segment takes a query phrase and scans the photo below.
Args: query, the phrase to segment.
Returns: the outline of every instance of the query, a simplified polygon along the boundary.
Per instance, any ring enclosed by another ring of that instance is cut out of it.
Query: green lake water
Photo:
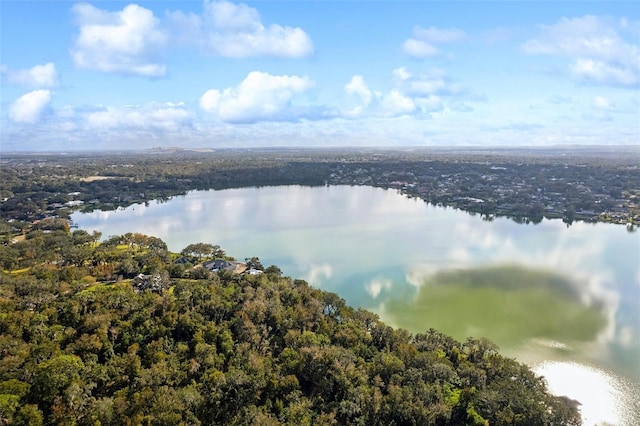
[[[426,322],[441,331],[461,339],[471,336],[490,336],[494,342],[503,347],[516,347],[532,339],[548,339],[555,342],[587,342],[595,340],[606,327],[606,318],[601,306],[586,306],[579,301],[579,295],[573,292],[568,281],[548,272],[510,266],[496,266],[488,268],[475,268],[442,272],[425,279],[425,283],[415,294],[405,298],[391,298],[386,304],[386,315],[395,323],[414,332],[420,332]]]
[[[104,237],[133,231],[160,237],[175,252],[194,242],[218,244],[229,254],[239,259],[258,255],[264,265],[277,264],[287,276],[305,279],[314,286],[337,293],[351,305],[373,310],[387,323],[417,333],[432,327],[463,340],[469,337],[488,337],[500,346],[502,352],[528,364],[547,379],[552,391],[581,401],[584,424],[640,425],[640,254],[640,236],[619,225],[576,223],[569,227],[558,220],[545,220],[537,225],[523,225],[502,217],[491,221],[453,209],[433,206],[391,191],[368,187],[311,187],[289,186],[193,192],[163,203],[152,202],[114,211],[74,214],[72,218],[82,229],[102,231]]]

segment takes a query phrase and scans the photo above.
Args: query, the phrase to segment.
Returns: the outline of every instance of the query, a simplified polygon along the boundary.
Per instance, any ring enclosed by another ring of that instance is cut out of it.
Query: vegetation
[[[219,247],[208,244],[192,244],[179,253],[169,252],[165,243],[154,237],[137,234],[114,236],[99,244],[100,235],[78,230],[71,232],[64,220],[48,219],[25,231],[24,238],[0,246],[0,425],[134,425],[263,424],[462,425],[578,425],[581,417],[571,401],[548,394],[545,383],[525,366],[499,354],[495,345],[485,339],[470,339],[462,344],[432,329],[416,335],[384,325],[375,314],[346,306],[337,295],[314,289],[303,281],[284,277],[274,265],[258,275],[209,272],[200,264],[217,256],[230,260]],[[155,285],[142,290],[135,285],[140,274],[152,277]],[[263,268],[258,258],[247,258],[252,267]]]
[[[408,196],[417,197],[433,204],[450,206],[481,215],[489,221],[496,216],[508,216],[519,222],[536,223],[546,218],[560,218],[569,224],[576,220],[599,221],[626,224],[632,232],[640,223],[640,166],[637,161],[639,151],[633,147],[609,149],[602,147],[580,150],[467,150],[419,149],[388,151],[384,150],[231,150],[211,152],[177,151],[78,154],[66,155],[21,154],[3,155],[0,172],[0,219],[29,222],[46,217],[68,217],[73,210],[111,209],[152,200],[164,200],[187,191],[273,185],[366,185],[396,189]],[[24,224],[11,225],[21,231]]]

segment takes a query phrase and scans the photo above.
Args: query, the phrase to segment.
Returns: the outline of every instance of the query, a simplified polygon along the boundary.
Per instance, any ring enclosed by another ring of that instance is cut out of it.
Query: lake
[[[429,205],[421,200],[408,198],[393,190],[365,187],[336,186],[318,187],[285,186],[192,192],[165,202],[152,202],[114,211],[97,211],[89,214],[75,213],[71,218],[81,229],[101,231],[104,237],[132,232],[158,236],[176,253],[189,244],[199,242],[217,244],[239,260],[257,255],[265,266],[276,264],[286,275],[307,280],[313,286],[337,293],[353,306],[373,310],[387,323],[417,333],[432,327],[462,340],[468,337],[488,337],[499,345],[503,353],[525,362],[547,378],[552,392],[580,400],[584,424],[640,425],[640,236],[619,225],[576,223],[568,227],[561,220],[545,220],[537,225],[519,224],[503,217],[488,221],[462,211]]]

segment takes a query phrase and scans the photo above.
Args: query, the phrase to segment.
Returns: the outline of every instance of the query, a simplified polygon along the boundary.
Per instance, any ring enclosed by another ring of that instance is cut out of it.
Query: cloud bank
[[[640,48],[637,42],[637,37],[629,36],[634,33],[632,27],[627,20],[614,21],[610,18],[587,15],[582,17],[570,18],[563,18],[554,24],[550,25],[541,25],[539,35],[525,43],[522,47],[524,52],[533,55],[550,55],[568,58],[571,62],[568,66],[569,73],[578,80],[587,83],[618,86],[636,86],[640,84]]]

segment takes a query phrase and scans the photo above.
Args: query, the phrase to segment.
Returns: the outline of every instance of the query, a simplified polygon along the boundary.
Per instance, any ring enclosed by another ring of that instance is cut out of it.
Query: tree
[[[569,206],[564,212],[562,221],[568,225],[570,225],[573,223],[575,214],[575,210],[573,206]]]
[[[245,265],[246,263],[248,269],[251,269],[264,270],[264,267],[260,261],[261,260],[257,257],[253,257],[249,258],[245,258]]]
[[[0,268],[5,269],[10,271],[14,269],[18,266],[20,258],[19,251],[11,246],[0,245]]]
[[[272,265],[268,267],[263,271],[267,274],[273,275],[274,277],[278,277],[282,276],[282,270],[278,267],[274,265]]]
[[[213,257],[218,250],[219,250],[219,246],[215,246],[211,244],[201,243],[197,243],[193,244],[190,244],[179,253],[183,256],[200,260],[207,258]]]
[[[80,380],[80,375],[85,365],[77,355],[58,355],[38,365],[35,373],[34,384],[32,388],[31,393],[35,400],[42,400],[49,404],[53,402],[56,396],[60,395],[75,381]]]
[[[26,404],[19,409],[15,416],[11,425],[20,426],[41,426],[43,423],[43,416],[37,405],[33,404]]]
[[[78,234],[79,246],[88,250],[92,262],[81,269],[93,274],[82,278],[67,272],[71,285],[58,283],[63,271],[71,267],[42,263],[43,250],[32,259],[38,265],[18,274],[2,274],[2,306],[0,342],[0,422],[21,425],[62,424],[230,424],[296,422],[303,424],[482,424],[542,424],[575,425],[579,419],[576,408],[548,394],[544,382],[525,366],[502,356],[491,342],[481,339],[461,343],[432,329],[413,338],[406,332],[383,324],[375,313],[350,308],[338,295],[310,287],[306,282],[283,277],[277,266],[259,277],[234,274],[208,274],[170,281],[167,271],[176,256],[148,237],[135,233],[109,241],[128,241],[129,247],[87,243],[87,234]],[[153,262],[159,273],[132,282],[128,280],[106,285],[95,281],[99,271],[114,271],[128,262],[148,270],[147,260]],[[48,234],[37,233],[31,240],[50,245]],[[73,253],[62,250],[60,254],[63,264]]]

